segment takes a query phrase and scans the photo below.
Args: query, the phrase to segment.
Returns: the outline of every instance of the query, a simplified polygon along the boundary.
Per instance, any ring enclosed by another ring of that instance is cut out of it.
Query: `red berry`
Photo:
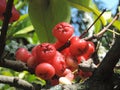
[[[66,57],[71,55],[71,54],[69,50],[69,46],[68,48],[66,48],[60,52]]]
[[[93,42],[88,41],[88,49],[86,53],[90,55],[92,55],[95,51],[95,46]]]
[[[29,57],[27,61],[27,65],[29,68],[33,68],[34,69],[38,64],[38,63],[34,56],[30,56],[32,57]]]
[[[77,56],[82,54],[85,53],[86,49],[88,48],[88,44],[87,41],[84,40],[84,39],[80,39],[78,40],[73,43],[72,42],[69,48],[71,49],[69,49],[71,54],[74,56]]]
[[[16,9],[14,5],[13,4],[12,11],[12,15],[10,19],[9,23],[11,23],[19,19],[20,15],[20,14]],[[1,0],[0,3],[0,19],[3,20],[4,20],[4,15],[6,8],[6,0]]]
[[[65,61],[68,68],[70,67],[71,68],[75,70],[78,68],[78,64],[77,60],[74,56],[70,55],[66,57]],[[73,70],[72,69],[72,71],[73,71]]]
[[[50,79],[50,85],[53,86],[60,84],[59,83],[59,82],[58,78],[54,78]]]
[[[67,67],[63,73],[63,76],[65,76],[70,73],[71,73],[73,72],[69,69]]]
[[[52,45],[57,49],[58,49],[65,44],[65,43],[58,41],[57,41]]]
[[[70,40],[71,45],[72,44],[79,41],[79,37],[77,36],[73,36]]]
[[[31,51],[31,53],[36,59],[37,55],[36,54],[37,46],[34,46]]]
[[[36,55],[38,60],[39,60],[48,61],[56,55],[56,50],[54,46],[49,43],[43,43],[39,45],[37,45],[36,50]],[[40,61],[40,62],[41,62],[42,61]]]
[[[77,57],[78,63],[78,64],[82,63],[83,60],[86,60],[90,57],[84,57],[84,55],[81,55]]]
[[[74,79],[74,75],[71,71],[71,73],[69,73],[66,75],[64,76],[71,81]]]
[[[66,68],[66,66],[65,59],[61,53],[57,52],[55,57],[53,59],[51,64],[52,64],[55,69],[56,75],[61,76],[62,76],[64,71]]]
[[[92,76],[92,72],[85,72],[81,70],[78,72],[81,78],[84,79],[88,78],[88,77]]]
[[[29,57],[31,57],[31,53],[25,48],[19,48],[16,52],[15,54],[16,60],[21,60],[21,61],[26,63]]]
[[[83,55],[80,55],[77,57],[78,63],[81,63],[82,60],[88,60],[95,51],[95,47],[93,43],[89,41],[88,42],[88,47],[86,51],[85,52],[85,53],[81,54]]]
[[[13,6],[12,11],[12,17],[11,17],[9,22],[11,23],[18,20],[20,16],[20,13],[16,10],[15,6]]]
[[[6,0],[1,0],[0,3],[0,19],[3,20],[3,15],[5,11],[6,7]]]
[[[64,43],[68,41],[68,40],[72,35],[74,33],[74,29],[73,26],[68,23],[64,22],[60,22],[62,23],[58,23],[53,29],[53,34],[59,41]]]
[[[42,63],[38,65],[37,66],[35,70],[35,74],[39,77],[46,80],[51,79],[55,74],[55,70],[53,66],[51,64],[47,63]]]

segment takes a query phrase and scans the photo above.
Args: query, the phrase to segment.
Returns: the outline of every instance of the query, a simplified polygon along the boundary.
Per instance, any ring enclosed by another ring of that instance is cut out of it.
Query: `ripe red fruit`
[[[64,71],[66,68],[66,66],[65,59],[61,53],[57,52],[55,57],[51,60],[52,62],[51,63],[55,69],[56,75],[61,76],[62,76]]]
[[[56,55],[56,50],[54,46],[52,44],[48,43],[44,43],[37,45],[36,50],[36,56],[38,60],[39,60],[48,61]],[[40,61],[40,62],[41,62],[42,61]]]
[[[85,53],[85,52],[88,47],[88,45],[87,41],[84,40],[84,39],[80,39],[78,40],[73,43],[72,42],[69,48],[70,52],[73,56],[77,56],[82,54]]]
[[[63,76],[65,76],[70,73],[71,73],[73,72],[69,69],[67,67],[63,73]]]
[[[79,41],[79,37],[77,36],[73,36],[70,40],[71,45],[72,44]]]
[[[31,53],[36,59],[37,55],[36,54],[37,46],[34,46],[31,51]]]
[[[57,49],[58,49],[65,44],[65,43],[58,41],[57,41],[52,45]]]
[[[77,57],[78,63],[81,63],[82,60],[88,60],[95,51],[95,47],[93,42],[88,41],[88,47],[86,51],[85,52],[85,53],[81,54],[83,55],[80,55]]]
[[[82,79],[85,79],[91,76],[92,76],[92,72],[85,72],[81,70],[78,72],[78,73]]]
[[[5,11],[6,7],[6,0],[1,0],[0,3],[0,19],[3,19],[3,15]]]
[[[67,55],[65,61],[68,68],[70,68],[68,67],[72,68],[72,71],[77,69],[78,68],[78,64],[77,60],[74,56],[70,55],[68,57]]]
[[[88,41],[88,49],[86,53],[90,56],[95,52],[95,46],[93,42]]]
[[[71,71],[71,73],[69,73],[66,75],[64,76],[71,81],[74,79],[74,75]]]
[[[16,9],[14,5],[13,4],[12,11],[12,15],[10,19],[9,23],[11,23],[19,19],[20,15],[20,14]],[[6,0],[1,0],[0,3],[0,19],[3,20],[4,20],[4,15],[6,8]]]
[[[29,57],[31,57],[31,53],[25,48],[19,48],[15,53],[16,60],[21,60],[21,61],[26,63]]]
[[[27,66],[30,68],[34,68],[33,69],[38,65],[38,63],[34,56],[32,54],[32,56],[28,58],[27,62]]]
[[[50,82],[51,87],[52,86],[60,84],[59,83],[59,78],[55,76],[49,80]]]
[[[35,74],[39,77],[46,80],[51,79],[55,74],[55,69],[54,68],[51,64],[47,63],[42,63],[38,65],[37,66],[35,69]]]
[[[13,6],[12,11],[12,17],[10,19],[9,23],[11,23],[18,20],[20,16],[20,13],[16,10],[15,6]]]
[[[73,26],[68,23],[64,22],[60,22],[62,23],[59,23],[54,27],[52,31],[54,36],[59,40],[59,41],[64,43],[68,41],[68,40],[72,35],[74,33],[74,29]]]

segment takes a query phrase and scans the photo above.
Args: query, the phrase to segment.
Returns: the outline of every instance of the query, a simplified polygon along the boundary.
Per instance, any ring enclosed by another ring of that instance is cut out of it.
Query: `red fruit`
[[[90,57],[95,51],[95,46],[93,42],[88,41],[88,50],[86,52]]]
[[[51,64],[47,63],[42,63],[38,65],[37,66],[35,70],[35,74],[39,77],[46,80],[51,79],[55,74],[55,70],[53,66]]]
[[[56,50],[54,46],[49,43],[43,43],[39,45],[37,45],[36,50],[36,56],[38,60],[39,60],[48,61],[56,55]],[[40,62],[41,62],[42,61],[40,61]]]
[[[11,23],[18,20],[20,16],[20,14],[13,5],[12,12],[12,17],[10,19],[9,23]]]
[[[65,44],[65,43],[58,41],[57,41],[52,45],[57,49],[58,49]]]
[[[71,68],[75,70],[78,68],[78,64],[77,59],[73,56],[70,55],[66,57],[65,61],[68,68],[70,67]],[[72,69],[72,71],[73,71],[73,70]]]
[[[81,70],[78,72],[81,78],[84,79],[88,78],[88,77],[92,76],[92,72],[85,72]]]
[[[64,71],[65,71],[66,67],[65,59],[64,58],[62,54],[58,52],[57,52],[55,57],[51,60],[53,62],[51,63],[55,69],[56,75],[61,76],[62,76]]]
[[[71,54],[69,50],[69,46],[68,48],[66,48],[60,52],[66,57],[71,55]]]
[[[69,73],[66,75],[64,76],[71,81],[74,79],[74,75],[71,71],[71,73]]]
[[[31,53],[36,59],[37,55],[36,54],[37,46],[34,46],[31,51]]]
[[[88,60],[89,57],[85,57],[84,55],[81,55],[77,57],[78,63],[78,64],[82,63],[83,60]]]
[[[31,53],[25,48],[19,48],[15,53],[16,60],[21,60],[21,61],[26,63],[29,57],[31,57]]]
[[[1,0],[0,3],[0,19],[3,19],[3,15],[5,11],[6,7],[6,0]]]
[[[52,77],[54,78],[50,79],[50,85],[52,86],[60,84],[59,83],[59,79],[57,78]]]
[[[73,26],[68,23],[64,22],[60,22],[62,23],[59,23],[54,27],[52,33],[53,31],[53,34],[59,41],[64,43],[68,41],[68,40],[72,35],[74,33],[74,29]]]
[[[69,69],[67,67],[63,73],[63,76],[65,76],[70,73],[71,73],[73,72]]]
[[[84,39],[80,39],[78,40],[73,43],[72,42],[69,48],[70,52],[73,56],[77,56],[82,54],[85,53],[85,52],[88,47],[88,45],[87,41],[84,40]]]
[[[71,45],[72,44],[79,41],[79,37],[77,36],[73,36],[70,40]]]
[[[27,65],[29,68],[33,68],[34,69],[38,64],[38,63],[34,56],[30,56],[32,57],[29,57],[27,61]]]
[[[83,55],[80,55],[77,57],[78,63],[81,63],[82,60],[88,60],[95,51],[95,47],[93,43],[89,41],[88,42],[88,47],[86,51],[85,52],[85,53],[81,54]]]
[[[13,4],[12,11],[12,15],[10,19],[9,23],[11,23],[19,19],[20,15],[20,14],[16,9],[14,5]],[[4,15],[6,8],[6,0],[1,0],[0,3],[0,19],[3,20],[4,20]]]

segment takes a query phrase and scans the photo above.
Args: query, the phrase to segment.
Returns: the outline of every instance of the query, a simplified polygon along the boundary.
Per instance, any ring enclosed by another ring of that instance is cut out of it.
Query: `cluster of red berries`
[[[73,72],[78,69],[78,63],[79,65],[82,61],[83,60],[88,60],[94,52],[95,51],[95,47],[93,43],[91,41],[87,41],[76,36],[72,36],[74,32],[74,30],[73,26],[68,23],[64,22],[60,22],[62,23],[59,23],[54,27],[52,32],[53,32],[54,37],[57,39],[55,43],[44,43],[37,45],[34,47],[33,47],[31,52],[28,51],[24,48],[19,48],[16,52],[16,59],[19,60],[23,61],[23,62],[27,63],[28,67],[35,69],[35,74],[39,77],[46,80],[52,80],[52,76],[53,78],[55,75],[59,77],[65,77],[69,80],[71,81],[74,79],[75,75],[75,74],[71,72]],[[84,78],[88,77],[93,73],[89,72],[85,72],[81,70],[79,70],[76,75],[79,75]],[[58,49],[64,45],[69,39],[70,43],[70,46],[61,51],[58,51]]]
[[[0,20],[4,20],[4,16],[6,8],[6,0],[0,0]],[[11,23],[19,19],[20,15],[18,11],[16,9],[14,5],[13,4],[12,11],[12,15],[10,19],[9,23]]]

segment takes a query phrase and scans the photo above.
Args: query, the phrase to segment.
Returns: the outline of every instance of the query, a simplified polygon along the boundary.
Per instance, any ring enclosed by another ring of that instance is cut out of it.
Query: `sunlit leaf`
[[[92,8],[91,1],[92,0],[68,0],[71,5],[76,8],[80,10],[87,11],[88,12],[92,12],[96,15],[99,16],[101,12],[97,10],[94,6],[94,4]],[[106,25],[107,22],[106,21],[102,15],[100,18],[100,19],[103,25]]]
[[[52,30],[51,32],[52,29],[57,23],[65,21],[68,22],[70,21],[70,7],[67,1],[65,0],[30,0],[29,3],[29,13],[31,20],[36,32],[38,37],[41,43],[42,42],[52,42],[54,38],[52,34]]]

